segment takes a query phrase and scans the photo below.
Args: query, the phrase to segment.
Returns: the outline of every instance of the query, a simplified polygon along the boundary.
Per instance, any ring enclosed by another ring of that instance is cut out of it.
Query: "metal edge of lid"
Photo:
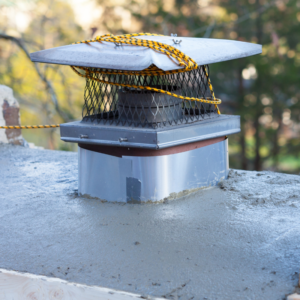
[[[165,71],[170,70],[174,70],[182,68],[173,61],[168,58],[165,54],[159,53],[148,48],[135,46],[124,47],[122,46],[118,47],[107,45],[110,43],[98,43],[92,47],[85,44],[79,44],[63,46],[35,52],[30,54],[30,57],[33,62],[37,62],[66,65],[125,70],[134,70],[139,71],[147,68],[152,64]],[[246,57],[262,53],[262,45],[231,40],[217,39],[191,38],[177,37],[183,40],[182,45],[172,45],[172,37],[160,37],[161,42],[171,45],[182,51],[196,61],[198,65],[204,65]],[[152,37],[138,37],[141,38],[149,39]]]
[[[68,142],[99,145],[106,145],[120,147],[128,147],[152,149],[162,149],[166,148],[219,137],[234,134],[240,132],[240,116],[231,116],[223,115],[219,118],[210,119],[189,124],[180,125],[171,127],[166,130],[152,130],[124,128],[125,127],[115,126],[99,125],[93,126],[89,124],[85,125],[79,122],[81,121],[64,124],[60,127],[61,133],[61,140]]]

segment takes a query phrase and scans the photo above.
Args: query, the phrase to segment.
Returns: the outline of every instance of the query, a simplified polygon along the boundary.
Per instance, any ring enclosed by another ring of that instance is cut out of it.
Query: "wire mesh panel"
[[[142,75],[106,74],[108,70],[98,69],[90,69],[92,78],[86,78],[86,85],[84,95],[83,122],[92,122],[122,126],[149,127],[155,128],[193,122],[217,116],[217,110],[214,105],[205,103],[199,101],[182,99],[163,93],[155,91],[158,89],[182,96],[206,99],[212,98],[213,96],[208,84],[204,66],[188,72],[176,73],[158,76]],[[100,80],[108,82],[131,86],[132,87],[124,87],[100,82]],[[137,87],[149,87],[154,90],[146,90]],[[209,72],[208,66],[205,66],[207,72]]]

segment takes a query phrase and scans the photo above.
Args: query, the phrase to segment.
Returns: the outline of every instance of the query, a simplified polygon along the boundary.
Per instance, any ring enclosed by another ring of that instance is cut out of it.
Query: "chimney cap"
[[[131,70],[140,71],[146,69],[151,65],[155,65],[160,69],[166,71],[180,69],[176,62],[171,60],[167,55],[160,53],[149,48],[129,45],[118,45],[108,42],[93,42],[89,44],[75,44],[53,48],[32,53],[30,55],[31,61],[36,62],[98,68],[122,70]],[[260,54],[262,51],[262,45],[232,40],[201,38],[177,37],[182,43],[174,43],[174,36],[140,36],[135,38],[149,40],[153,40],[170,45],[180,50],[196,61],[198,65],[205,65]]]

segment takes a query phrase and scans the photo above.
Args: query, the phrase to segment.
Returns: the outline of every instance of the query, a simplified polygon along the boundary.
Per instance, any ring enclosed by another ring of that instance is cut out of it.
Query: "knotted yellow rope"
[[[164,90],[146,86],[142,86],[130,85],[103,80],[93,77],[93,74],[122,75],[131,75],[154,76],[165,75],[191,71],[198,68],[198,64],[191,58],[173,46],[155,41],[139,39],[134,37],[141,36],[163,36],[161,35],[146,33],[135,33],[131,34],[127,34],[116,36],[109,34],[98,36],[94,39],[76,42],[75,44],[83,43],[88,44],[94,42],[111,42],[120,45],[120,44],[147,47],[164,54],[173,59],[182,68],[177,70],[165,71],[162,70],[153,65],[144,70],[140,71],[105,70],[101,70],[101,72],[92,70],[86,67],[70,66],[79,76],[107,84],[115,85],[125,87],[129,87],[139,89],[143,89],[162,93],[185,100],[201,102],[211,104],[213,104],[217,110],[218,114],[221,114],[217,105],[221,103],[221,100],[215,97],[213,89],[206,67],[203,66],[208,85],[211,92],[212,97],[202,98],[187,97],[175,94]],[[0,126],[0,129],[27,129],[50,128],[60,127],[59,123],[54,125],[43,125],[21,126]],[[84,71],[84,73],[79,72],[77,69]]]
[[[164,71],[153,65],[146,69],[141,71],[104,70],[96,71],[86,67],[70,66],[79,76],[107,84],[115,85],[125,87],[148,90],[162,93],[185,100],[201,102],[210,104],[214,104],[219,115],[220,113],[217,105],[221,103],[220,99],[215,98],[213,89],[206,67],[203,66],[208,85],[212,94],[212,98],[201,98],[187,97],[175,94],[168,91],[147,86],[138,86],[119,83],[102,80],[93,76],[94,74],[123,75],[133,75],[152,76],[173,74],[183,72],[187,72],[198,68],[198,64],[191,58],[173,46],[155,41],[134,38],[138,36],[162,36],[149,33],[135,33],[131,34],[127,34],[116,36],[108,34],[94,38],[96,39],[80,41],[73,44],[83,43],[88,44],[94,42],[111,42],[120,45],[122,44],[138,46],[150,48],[166,55],[176,61],[178,65],[182,67],[181,69],[169,71]],[[85,72],[83,73],[77,70],[77,68]]]
[[[0,129],[31,129],[48,128],[53,128],[60,127],[60,124],[56,124],[52,125],[31,125],[25,126],[27,125],[23,126],[0,126]]]
[[[60,127],[60,124],[53,124],[55,125],[51,124],[53,125],[36,125],[20,126],[0,126],[0,129],[31,129],[48,128],[53,128]]]

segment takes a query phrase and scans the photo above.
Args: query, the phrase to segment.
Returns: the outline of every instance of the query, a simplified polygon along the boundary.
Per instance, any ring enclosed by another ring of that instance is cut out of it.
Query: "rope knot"
[[[198,64],[191,58],[178,49],[173,46],[155,41],[135,38],[138,36],[163,36],[161,35],[146,33],[134,33],[132,34],[126,34],[115,36],[111,34],[106,34],[101,36],[97,36],[96,39],[77,42],[76,44],[80,43],[103,42],[110,42],[121,45],[121,44],[146,47],[167,55],[170,58],[183,68],[170,71],[164,71],[153,65],[142,71],[135,71],[101,70],[101,73],[109,75],[116,74],[130,75],[153,76],[172,74],[194,70],[198,68]],[[153,90],[151,87],[130,85],[102,80],[94,77],[93,74],[100,73],[99,71],[93,71],[89,68],[70,66],[79,76],[87,78],[107,84],[115,85],[134,88]],[[214,104],[219,114],[221,113],[216,105],[221,103],[221,100],[215,98],[212,85],[209,78],[208,73],[205,66],[203,65],[208,85],[211,91],[212,99],[185,97],[159,89],[155,90],[161,93],[167,93],[168,95],[190,101],[197,101],[212,104]],[[85,74],[80,73],[77,69],[85,71]]]

